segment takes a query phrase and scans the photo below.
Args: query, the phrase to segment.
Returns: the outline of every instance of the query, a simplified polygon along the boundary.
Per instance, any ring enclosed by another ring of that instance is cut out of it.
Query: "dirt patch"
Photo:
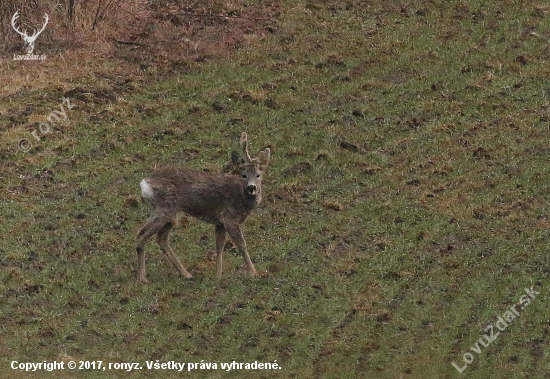
[[[131,70],[148,81],[176,74],[194,72],[201,63],[226,58],[231,51],[252,45],[266,36],[277,31],[277,19],[280,13],[278,4],[271,3],[216,0],[205,2],[179,0],[164,3],[141,1],[115,0],[110,7],[105,9],[91,1],[87,9],[77,3],[73,16],[68,9],[59,9],[59,5],[53,1],[47,0],[38,5],[27,4],[22,8],[21,17],[24,24],[33,25],[43,18],[45,13],[49,14],[49,24],[37,40],[35,54],[45,54],[51,60],[61,56],[74,62],[76,57],[92,64],[106,64],[99,61],[113,63],[118,62],[125,67],[138,66]],[[3,26],[0,31],[3,36],[0,48],[12,54],[24,54],[24,45],[19,35],[12,30],[10,20],[15,9],[21,9],[15,0],[10,0],[0,8],[0,20]],[[26,64],[16,64],[9,70],[26,70]],[[79,70],[75,67],[77,76]]]
[[[262,3],[252,4],[243,1],[231,2],[212,1],[205,4],[201,2],[181,2],[177,4],[155,4],[151,5],[150,25],[146,29],[142,29],[139,34],[130,37],[130,42],[135,45],[125,45],[119,40],[114,41],[113,48],[123,58],[157,65],[161,72],[168,74],[190,70],[192,66],[189,62],[202,62],[225,58],[229,52],[251,44],[263,38],[266,33],[273,33],[277,30],[278,5]]]

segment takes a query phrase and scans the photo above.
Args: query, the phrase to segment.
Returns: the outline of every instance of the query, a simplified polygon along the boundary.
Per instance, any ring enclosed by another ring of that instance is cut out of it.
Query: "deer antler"
[[[24,38],[28,38],[26,32],[22,32],[18,30],[15,24],[15,20],[19,17],[19,11],[15,11],[17,12],[13,15],[11,22],[13,29]]]
[[[21,32],[17,27],[15,23],[15,19],[19,18],[19,11],[16,11],[16,12],[13,16],[11,21],[13,29],[19,34],[26,40],[35,40],[44,30],[49,21],[49,17],[46,13],[45,16],[45,22],[41,29],[38,31],[34,31],[33,35],[32,36],[28,36],[26,32]]]
[[[253,160],[250,155],[247,148],[248,142],[247,138],[247,134],[244,132],[243,131],[240,141],[241,149],[244,156],[245,161],[248,163],[252,162]]]
[[[40,30],[40,31],[34,33],[32,37],[36,37],[43,32],[45,28],[48,23],[49,19],[49,17],[45,12],[45,22],[43,26]]]

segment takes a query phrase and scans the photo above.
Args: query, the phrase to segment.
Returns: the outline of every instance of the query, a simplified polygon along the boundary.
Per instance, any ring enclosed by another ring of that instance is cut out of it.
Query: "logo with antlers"
[[[18,29],[15,23],[16,20],[19,16],[19,11],[16,11],[12,18],[11,23],[13,28],[23,39],[26,45],[26,51],[28,55],[32,55],[35,46],[35,42],[37,38],[44,30],[49,20],[48,14],[45,14],[45,23],[39,31],[34,30],[31,36],[27,35],[26,30],[23,32]]]

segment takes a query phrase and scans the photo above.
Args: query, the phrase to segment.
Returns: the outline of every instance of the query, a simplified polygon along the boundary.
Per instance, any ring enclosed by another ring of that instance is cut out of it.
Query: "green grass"
[[[174,361],[181,362],[278,362],[282,370],[262,371],[127,372],[62,371],[50,377],[165,377],[396,378],[547,378],[549,330],[548,200],[550,183],[548,93],[548,8],[520,2],[501,3],[418,1],[406,4],[309,2],[295,1],[282,4],[276,31],[251,42],[224,59],[193,63],[188,73],[151,80],[130,75],[134,86],[114,89],[120,99],[110,100],[92,92],[107,84],[80,79],[63,87],[24,92],[2,105],[0,120],[11,127],[0,143],[3,221],[0,225],[0,376],[49,377],[13,372],[10,361],[77,360],[116,362]],[[171,233],[172,247],[196,279],[184,282],[153,242],[146,245],[149,286],[136,283],[135,233],[148,217],[149,208],[133,201],[139,194],[138,182],[155,166],[166,164],[220,170],[244,130],[248,133],[253,153],[269,145],[274,155],[264,182],[264,201],[243,227],[252,258],[263,275],[257,280],[249,279],[242,257],[227,250],[221,287],[216,286],[213,227],[196,221]],[[462,357],[484,333],[484,329],[518,301],[525,287],[533,286],[541,292],[508,328],[459,375],[451,363],[464,366]],[[16,147],[59,103],[57,94],[80,86],[93,94],[78,96],[67,121],[24,153]],[[21,112],[27,103],[34,104],[28,116]]]

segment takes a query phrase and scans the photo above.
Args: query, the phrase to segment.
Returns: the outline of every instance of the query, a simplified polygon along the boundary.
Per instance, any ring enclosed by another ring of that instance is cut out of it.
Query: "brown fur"
[[[252,210],[260,203],[262,198],[261,185],[262,175],[270,161],[270,149],[263,150],[257,159],[251,159],[247,149],[247,136],[244,132],[240,142],[244,158],[233,153],[231,173],[218,174],[183,168],[167,167],[156,170],[149,178],[144,180],[147,189],[144,194],[153,206],[153,212],[151,217],[138,233],[137,241],[138,269],[138,279],[146,284],[145,254],[143,248],[147,240],[156,234],[159,246],[182,275],[187,278],[193,277],[182,265],[169,246],[168,237],[177,213],[184,212],[198,219],[215,225],[217,261],[217,278],[221,280],[222,270],[222,256],[227,233],[244,257],[251,275],[255,277],[256,271],[248,253],[240,227]]]

